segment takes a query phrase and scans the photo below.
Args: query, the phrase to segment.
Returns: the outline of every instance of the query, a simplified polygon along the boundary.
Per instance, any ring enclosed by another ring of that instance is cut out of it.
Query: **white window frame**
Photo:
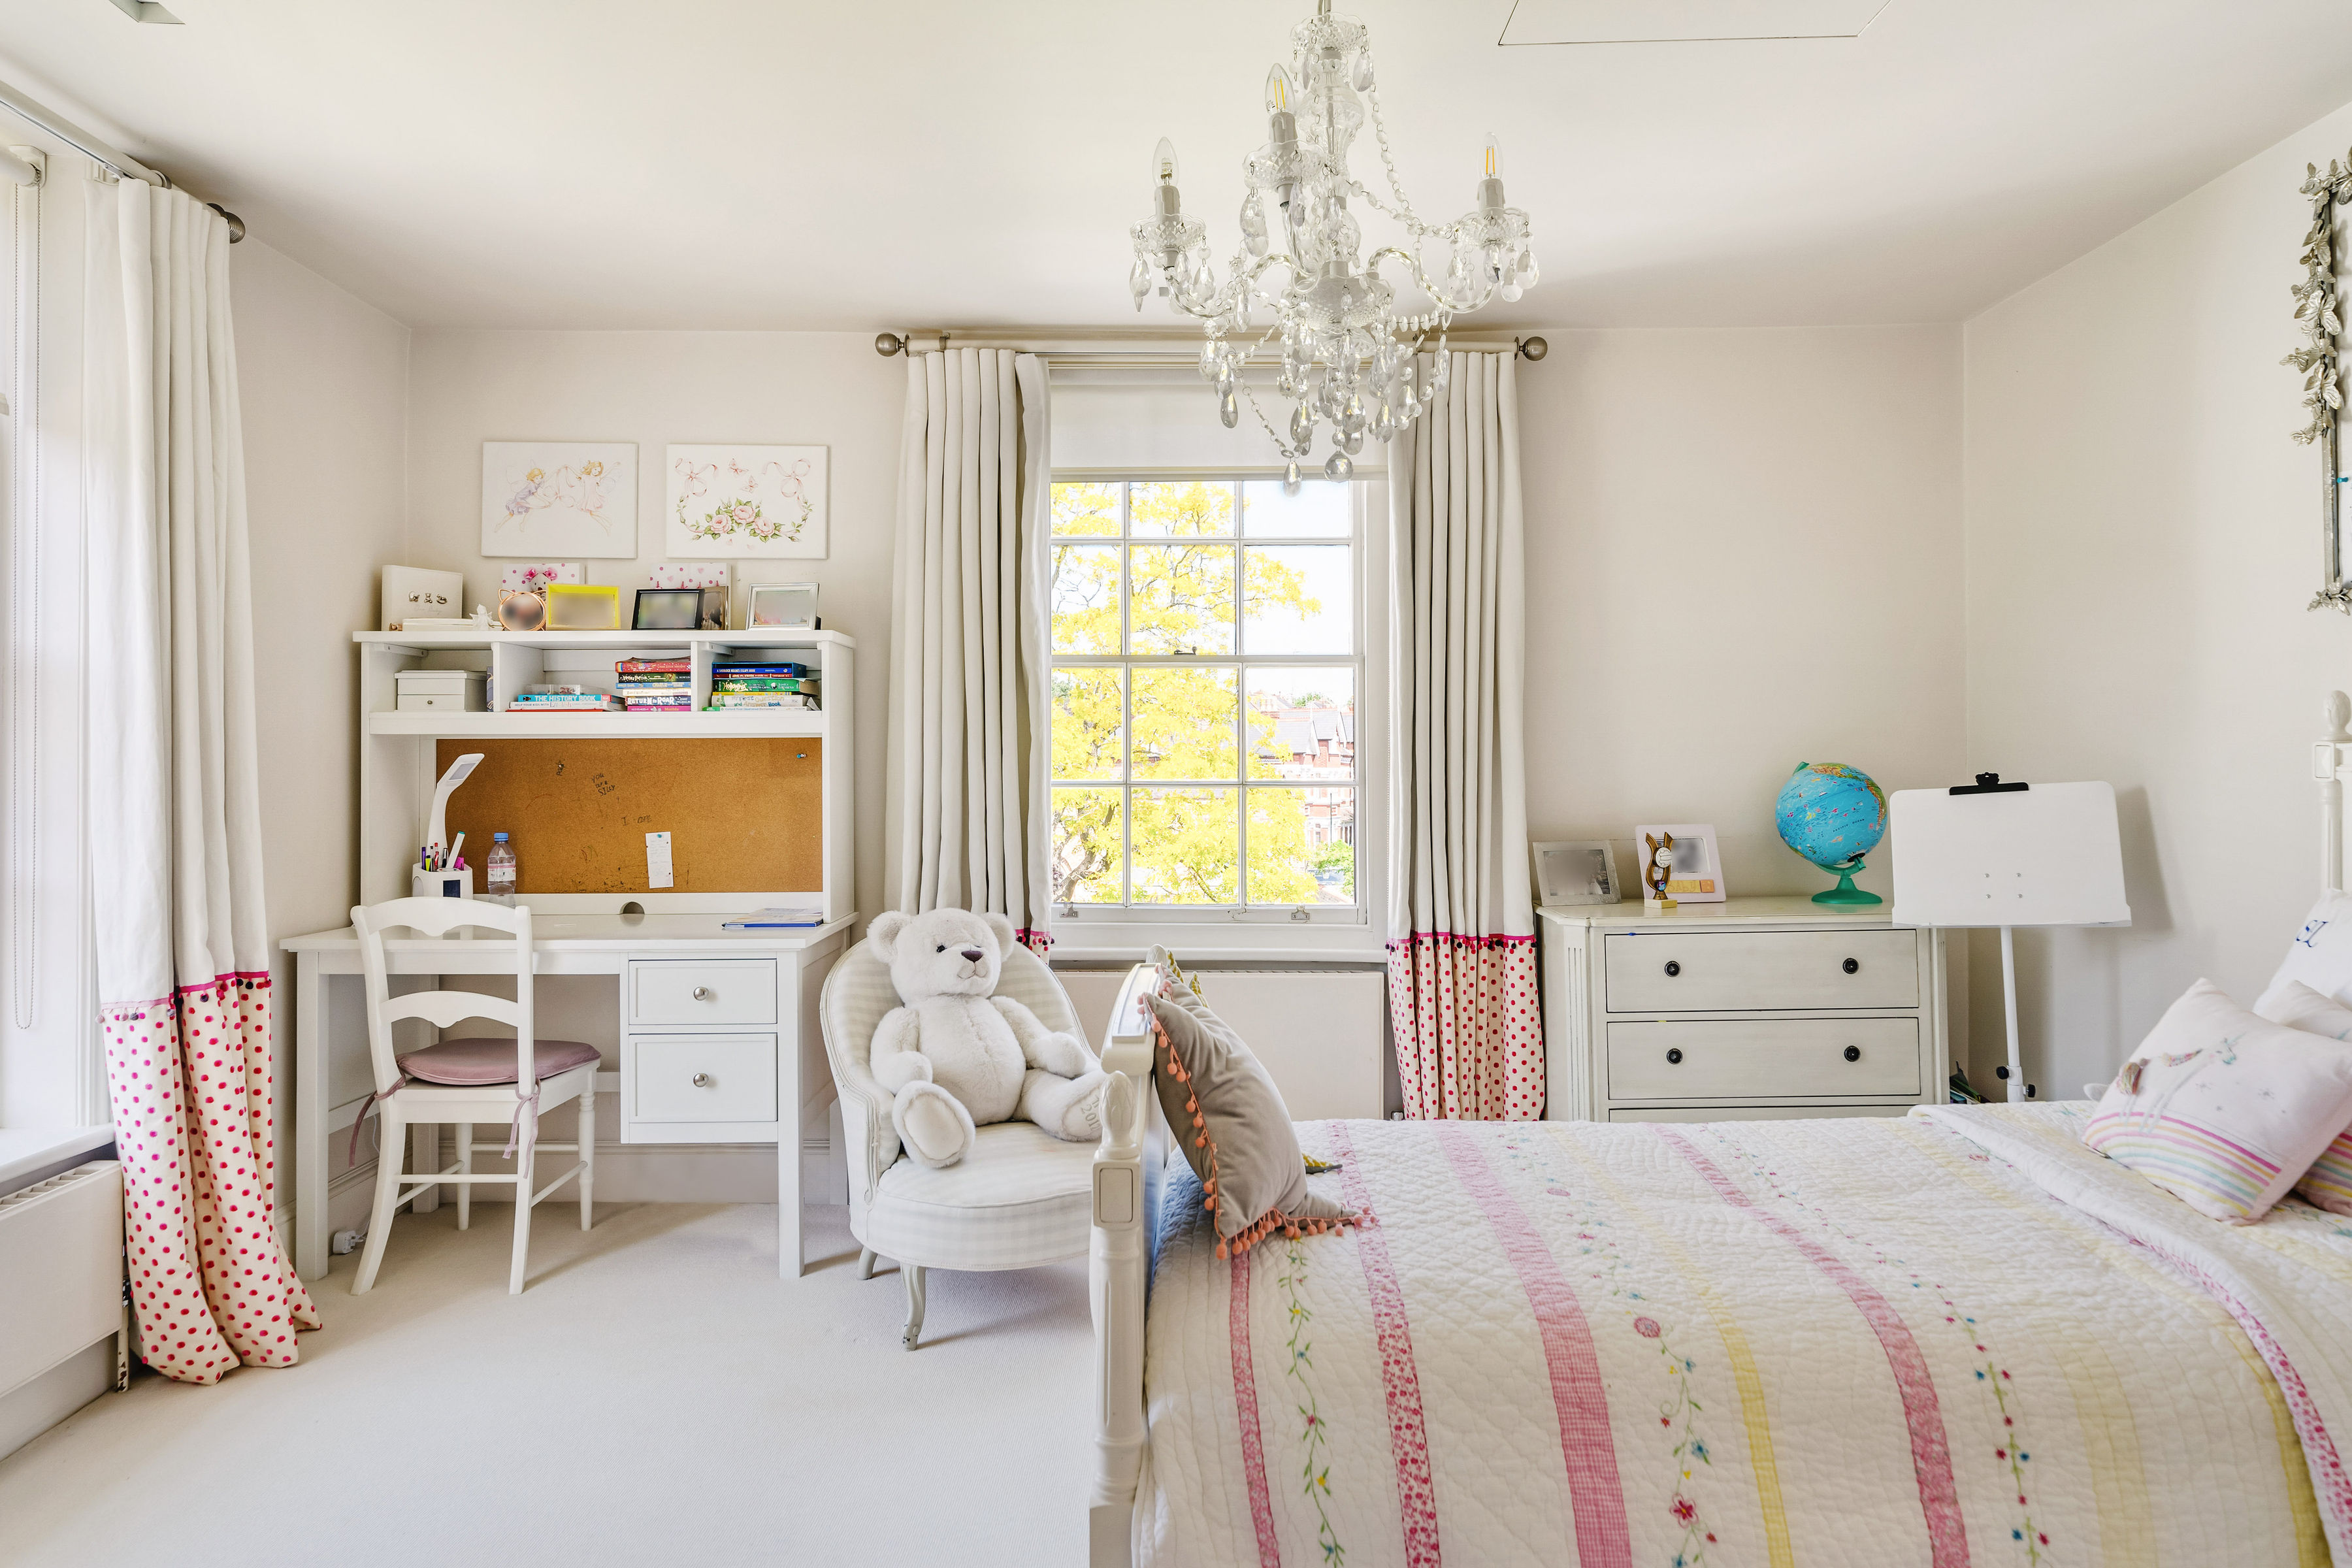
[[[1351,545],[1356,648],[1352,654],[1252,655],[1054,655],[1053,668],[1121,668],[1213,666],[1244,668],[1352,667],[1355,673],[1354,837],[1356,903],[1349,907],[1053,903],[1051,916],[1055,958],[1131,958],[1154,942],[1203,959],[1283,956],[1374,959],[1384,954],[1387,841],[1386,476],[1380,468],[1359,468],[1353,482],[1354,521],[1349,536],[1255,536],[1244,532],[1237,511],[1234,536],[1238,571],[1240,545]],[[1280,467],[1055,468],[1053,483],[1234,482],[1281,479]],[[1240,777],[1216,780],[1134,780],[1131,733],[1122,735],[1120,773],[1114,778],[1066,781],[1069,786],[1121,789],[1203,787],[1310,787],[1247,779],[1247,690],[1240,689]],[[1130,535],[1123,501],[1118,534],[1052,536],[1053,544],[1155,545],[1167,540]],[[1247,796],[1243,795],[1240,825],[1241,874],[1246,876]],[[1122,553],[1120,579],[1122,644],[1127,631],[1129,583]],[[1131,843],[1123,842],[1123,876],[1132,876]],[[1132,833],[1132,811],[1122,807],[1122,835]],[[1131,679],[1123,700],[1132,703]]]

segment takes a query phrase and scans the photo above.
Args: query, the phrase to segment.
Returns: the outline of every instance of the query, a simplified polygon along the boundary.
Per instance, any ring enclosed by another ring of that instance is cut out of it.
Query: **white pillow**
[[[2258,1219],[2290,1191],[2352,1120],[2352,1046],[2274,1023],[2238,1006],[2210,982],[2200,980],[2167,1012],[2116,1077],[2086,1125],[2082,1141],[2211,1217],[2242,1225]]]
[[[2265,991],[2255,1004],[2255,1012],[2265,1017],[2276,1018],[2269,1009],[2279,1003],[2290,984],[2299,983],[2322,995],[2342,1003],[2352,1003],[2352,896],[2341,891],[2325,894],[2312,909]]]
[[[2352,1012],[2298,982],[2287,982],[2281,994],[2258,1010],[2263,1016],[2294,1028],[2337,1041],[2352,1041]],[[2307,1202],[2336,1214],[2352,1216],[2352,1126],[2347,1126],[2313,1163],[2294,1190]]]

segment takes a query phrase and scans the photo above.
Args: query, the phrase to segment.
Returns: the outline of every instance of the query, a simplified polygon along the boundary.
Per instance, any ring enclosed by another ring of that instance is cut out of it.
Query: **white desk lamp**
[[[448,841],[446,823],[446,806],[450,797],[484,759],[484,753],[466,753],[456,758],[438,782],[433,799],[427,825],[426,843],[433,846],[446,845]]]
[[[2018,926],[2128,926],[2131,915],[2126,900],[2114,791],[2105,782],[2043,784],[2004,784],[1989,773],[1971,786],[1896,792],[1890,800],[1895,924],[1928,928],[1995,928],[2000,929],[2008,1048],[2007,1100],[2032,1099],[2034,1087],[2025,1082],[2019,1032],[2012,929]]]

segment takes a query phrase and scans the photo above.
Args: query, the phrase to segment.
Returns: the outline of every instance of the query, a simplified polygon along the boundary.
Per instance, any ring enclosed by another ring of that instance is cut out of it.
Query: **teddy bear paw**
[[[969,1111],[945,1089],[925,1079],[907,1084],[893,1100],[892,1121],[903,1144],[919,1163],[933,1168],[950,1166],[961,1160],[976,1135]]]

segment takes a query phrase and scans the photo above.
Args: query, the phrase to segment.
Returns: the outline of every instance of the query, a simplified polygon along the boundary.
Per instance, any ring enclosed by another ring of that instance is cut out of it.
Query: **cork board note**
[[[478,869],[486,864],[495,831],[507,831],[517,852],[520,893],[621,893],[648,891],[647,834],[669,834],[674,891],[684,893],[813,892],[823,888],[820,740],[762,738],[438,741],[436,774],[462,754],[479,751],[485,760],[449,799],[448,829],[465,835],[464,856]]]

